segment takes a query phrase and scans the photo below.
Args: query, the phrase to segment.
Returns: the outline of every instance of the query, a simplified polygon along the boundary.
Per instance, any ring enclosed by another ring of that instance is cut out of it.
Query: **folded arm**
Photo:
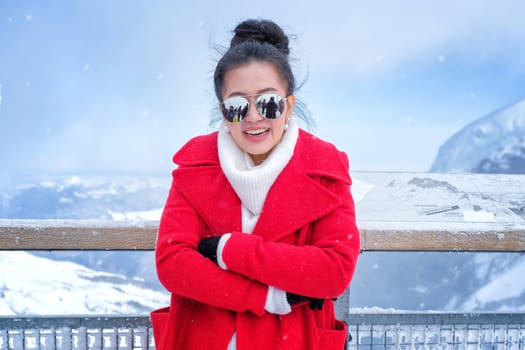
[[[280,242],[265,242],[262,237],[233,232],[222,249],[222,254],[221,258],[229,271],[233,271],[249,278],[293,293],[316,298],[334,298],[343,293],[350,281],[354,271],[359,251],[359,234],[355,221],[355,209],[348,185],[339,181],[335,181],[330,184],[332,190],[339,194],[343,199],[343,204],[326,216],[312,223],[311,234],[309,245],[303,246],[297,246]]]
[[[206,225],[178,190],[172,186],[161,220],[158,233],[156,249],[156,262],[159,279],[166,289],[175,294],[214,306],[229,309],[237,312],[250,311],[256,314],[263,314],[269,286],[232,271],[225,271],[208,259],[204,258],[197,250],[197,246],[201,237],[206,233]]]

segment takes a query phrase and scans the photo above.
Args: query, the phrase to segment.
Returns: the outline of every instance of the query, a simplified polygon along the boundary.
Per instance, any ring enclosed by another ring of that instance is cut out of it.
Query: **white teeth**
[[[258,135],[263,133],[267,131],[269,129],[259,129],[255,130],[246,130],[245,133],[252,135]]]

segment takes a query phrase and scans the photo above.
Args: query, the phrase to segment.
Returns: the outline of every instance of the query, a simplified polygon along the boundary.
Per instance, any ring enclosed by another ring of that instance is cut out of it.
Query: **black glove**
[[[198,252],[205,257],[208,258],[217,264],[217,249],[221,236],[212,236],[210,237],[202,238],[198,245]]]
[[[322,310],[324,302],[324,299],[320,299],[302,296],[300,295],[287,292],[286,294],[287,300],[290,305],[292,305],[305,301],[310,301],[310,308],[313,310]]]

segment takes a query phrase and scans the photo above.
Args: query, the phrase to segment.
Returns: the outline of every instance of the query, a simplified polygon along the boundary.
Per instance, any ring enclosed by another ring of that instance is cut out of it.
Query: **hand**
[[[286,294],[287,300],[290,305],[292,305],[305,301],[310,301],[310,309],[315,310],[322,310],[324,302],[324,299],[322,299],[307,297],[287,292]]]
[[[210,236],[212,237],[207,237],[200,240],[199,244],[197,249],[200,254],[216,263],[217,265],[217,249],[221,236]]]

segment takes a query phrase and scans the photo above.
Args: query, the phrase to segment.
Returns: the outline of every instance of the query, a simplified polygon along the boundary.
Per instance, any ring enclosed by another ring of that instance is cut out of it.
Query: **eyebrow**
[[[228,94],[227,98],[234,96],[246,96],[244,97],[251,96],[255,96],[269,92],[274,92],[278,91],[277,89],[272,87],[267,87],[269,88],[265,88],[258,91],[254,94],[249,94],[249,95],[242,92],[236,91],[234,91],[229,94]]]

